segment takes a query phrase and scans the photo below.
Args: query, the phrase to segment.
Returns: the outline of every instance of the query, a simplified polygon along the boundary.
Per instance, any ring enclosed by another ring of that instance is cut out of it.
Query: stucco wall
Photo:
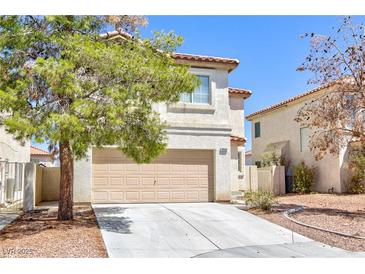
[[[58,167],[44,167],[46,168],[42,168],[42,201],[54,201],[59,200],[60,178],[60,168]]]
[[[6,132],[4,127],[0,127],[0,160],[7,160],[13,162],[29,162],[30,160],[30,142],[28,141],[24,142],[24,144],[21,144],[21,143],[14,139],[12,135]]]
[[[230,114],[231,115],[230,122],[232,127],[232,131],[231,134],[235,136],[238,136],[243,137],[244,135],[244,101],[241,96],[233,95],[232,94],[229,96]]]
[[[74,186],[73,193],[75,202],[91,202],[91,197],[92,175],[92,149],[90,148],[87,153],[87,158],[83,159],[84,160],[75,161],[74,166]]]
[[[312,100],[314,97],[310,97],[305,100],[303,100],[295,104],[282,107],[281,108],[256,117],[252,121],[251,133],[252,139],[252,162],[254,165],[256,161],[262,160],[262,154],[268,144],[278,142],[289,141],[289,147],[286,157],[286,161],[290,163],[290,166],[297,164],[301,161],[303,161],[307,164],[315,167],[316,171],[316,183],[314,190],[322,192],[327,192],[329,188],[334,187],[336,192],[341,192],[343,188],[340,178],[340,164],[339,157],[331,155],[327,155],[323,160],[317,161],[315,160],[313,154],[309,151],[300,152],[300,124],[294,121],[297,113],[301,106],[308,100]],[[260,122],[261,126],[261,136],[257,138],[254,137],[254,122]]]
[[[232,135],[232,127],[234,133],[239,136],[244,136],[243,121],[244,123],[243,102],[242,98],[229,100],[228,85],[228,71],[223,69],[192,68],[190,72],[200,75],[209,75],[211,92],[211,100],[210,104],[192,104],[180,103],[168,105],[162,103],[153,105],[154,110],[159,112],[162,120],[166,121],[168,125],[167,133],[168,139],[168,148],[175,149],[205,149],[214,151],[214,175],[215,179],[214,190],[214,194],[215,200],[230,200],[231,196],[232,178],[231,174],[232,170],[237,170],[237,159],[231,159],[231,148],[230,135]],[[76,202],[89,202],[91,198],[92,152],[90,149],[88,155],[88,160],[83,160],[75,162],[74,185],[74,198]],[[237,173],[232,177],[237,179]],[[238,185],[237,180],[234,184]]]

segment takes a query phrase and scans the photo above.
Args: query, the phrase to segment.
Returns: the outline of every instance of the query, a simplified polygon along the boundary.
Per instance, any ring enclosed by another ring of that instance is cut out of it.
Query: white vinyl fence
[[[267,191],[271,192],[276,195],[285,194],[285,166],[274,166],[258,168],[254,165],[249,166],[245,166],[245,172],[244,191]]]

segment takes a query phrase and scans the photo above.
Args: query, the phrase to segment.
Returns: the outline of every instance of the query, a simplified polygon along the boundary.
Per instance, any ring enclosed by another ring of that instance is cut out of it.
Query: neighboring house
[[[262,165],[263,155],[274,152],[278,157],[283,156],[285,160],[286,170],[288,176],[293,176],[293,166],[303,161],[308,165],[315,167],[315,183],[314,190],[321,192],[327,192],[333,188],[333,192],[341,192],[345,191],[347,175],[346,149],[342,149],[339,155],[326,155],[322,160],[316,161],[312,153],[309,149],[309,139],[311,132],[308,127],[300,127],[300,124],[294,121],[298,111],[304,104],[325,93],[333,89],[333,85],[327,85],[309,91],[279,103],[260,110],[247,116],[246,119],[252,122],[252,162],[258,166]]]
[[[248,151],[246,151],[245,156],[245,165],[253,165],[252,158],[252,151],[250,150]]]
[[[191,66],[191,72],[197,75],[201,81],[201,86],[192,94],[183,94],[179,103],[168,105],[161,103],[154,106],[155,110],[159,111],[161,118],[167,122],[168,150],[151,163],[139,165],[127,158],[114,147],[106,147],[102,149],[90,148],[88,152],[88,159],[74,162],[74,202],[115,203],[144,202],[177,202],[230,200],[232,191],[238,191],[243,183],[244,149],[245,140],[244,135],[244,100],[252,94],[249,90],[228,87],[228,76],[239,64],[239,60],[217,57],[175,53],[172,57],[180,64],[187,64]],[[119,35],[112,33],[107,36]]]
[[[53,167],[54,165],[54,160],[52,156],[49,152],[33,146],[31,146],[30,149],[31,156],[30,158],[31,162],[38,163],[36,164],[41,164],[47,167]]]
[[[18,162],[22,162],[22,163],[31,161],[30,160],[30,146],[29,141],[24,142],[22,143],[14,139],[12,135],[6,132],[4,127],[0,127],[0,161]]]

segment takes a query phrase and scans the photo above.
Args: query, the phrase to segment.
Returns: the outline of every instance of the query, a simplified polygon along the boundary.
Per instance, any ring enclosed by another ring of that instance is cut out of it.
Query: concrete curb
[[[304,223],[294,219],[295,218],[290,217],[290,214],[293,214],[302,211],[306,208],[302,207],[297,207],[299,208],[295,208],[289,209],[283,213],[283,216],[289,220],[297,224],[307,227],[330,233],[336,234],[341,236],[348,237],[352,238],[365,240],[365,237],[357,236],[339,232],[338,231],[330,230],[315,226]]]

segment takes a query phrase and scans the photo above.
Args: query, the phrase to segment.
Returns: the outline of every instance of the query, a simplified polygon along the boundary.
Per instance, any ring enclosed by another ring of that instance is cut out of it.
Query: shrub
[[[294,167],[294,177],[293,190],[298,193],[310,193],[313,185],[314,183],[314,169],[310,167],[309,167],[303,162],[301,162],[301,163],[295,166]]]
[[[361,148],[358,150],[356,150],[351,153],[350,160],[350,167],[352,175],[352,176],[347,186],[347,190],[349,193],[356,194],[360,194],[365,193],[365,148]]]
[[[266,211],[270,211],[274,202],[274,196],[271,192],[263,191],[253,192],[255,191],[248,191],[250,192],[246,192],[244,196],[246,204],[250,207],[260,208],[262,210]]]
[[[365,192],[365,185],[363,181],[358,179],[359,178],[353,177],[352,177],[350,181],[347,185],[347,192],[351,194],[364,194]]]
[[[283,156],[276,156],[278,155],[274,152],[266,152],[261,155],[262,157],[262,166],[274,166],[285,165],[285,160]]]

